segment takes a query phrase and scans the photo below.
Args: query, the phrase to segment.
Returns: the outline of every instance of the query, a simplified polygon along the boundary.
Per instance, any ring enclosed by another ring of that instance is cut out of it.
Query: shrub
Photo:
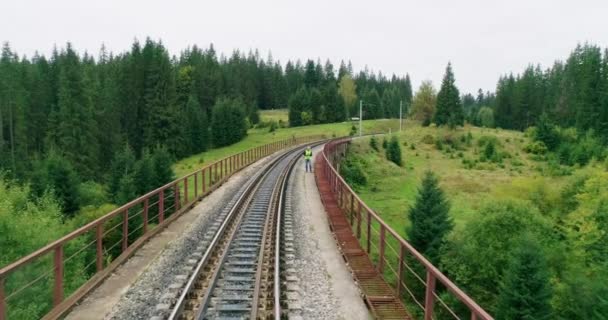
[[[412,150],[415,150],[416,148],[415,144],[413,142],[410,146],[411,151]]]
[[[435,142],[435,146],[437,150],[443,150],[443,143],[441,139],[437,139]]]
[[[300,118],[301,118],[302,125],[308,125],[312,124],[312,114],[309,112],[303,111],[305,112],[301,112]]]
[[[434,144],[435,142],[435,140],[433,136],[428,134],[424,136],[421,141],[422,142],[426,144]]]
[[[272,120],[271,122],[270,120],[269,131],[269,132],[273,132],[277,130],[278,129],[278,125],[276,121]]]
[[[351,129],[349,133],[349,136],[354,136],[357,132],[357,128],[353,125],[352,124]]]
[[[383,149],[387,149],[388,145],[388,141],[385,136],[383,139],[382,145]]]
[[[367,185],[367,177],[362,167],[361,163],[348,157],[347,157],[340,168],[340,172],[343,177],[348,184],[354,187],[358,187]]]
[[[541,141],[535,141],[531,143],[530,143],[524,147],[524,151],[535,155],[544,155],[548,150],[545,144]]]
[[[377,140],[375,136],[372,136],[370,139],[369,143],[371,148],[376,151],[379,151],[379,148]]]

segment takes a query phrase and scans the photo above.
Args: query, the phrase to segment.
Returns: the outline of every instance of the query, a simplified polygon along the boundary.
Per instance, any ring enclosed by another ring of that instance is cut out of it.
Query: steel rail
[[[215,234],[211,242],[202,258],[197,265],[194,271],[190,277],[176,304],[168,318],[170,320],[178,319],[185,307],[187,301],[186,297],[191,290],[211,256],[211,255],[216,248],[229,224],[236,213],[240,211],[245,203],[247,203],[251,196],[259,186],[260,182],[279,162],[285,155],[281,155],[281,156],[268,165],[251,179],[247,182],[247,186],[244,191],[237,200],[226,218],[222,223],[220,228]],[[204,309],[202,304],[199,308],[199,310]]]

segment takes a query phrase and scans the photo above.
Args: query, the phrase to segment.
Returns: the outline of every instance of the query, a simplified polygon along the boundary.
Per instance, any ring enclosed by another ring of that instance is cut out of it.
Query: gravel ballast
[[[150,319],[155,313],[155,309],[168,287],[174,283],[176,275],[180,273],[183,263],[202,240],[209,225],[213,218],[218,214],[243,186],[247,180],[263,167],[268,162],[264,160],[251,165],[238,174],[230,178],[224,185],[213,192],[200,203],[192,209],[190,213],[197,214],[196,218],[192,224],[181,232],[180,236],[170,243],[167,246],[151,265],[150,264],[142,275],[126,292],[105,318],[120,320]]]
[[[289,313],[291,319],[371,319],[369,312],[362,299],[359,289],[353,280],[350,272],[343,260],[328,225],[327,217],[319,196],[313,173],[306,173],[304,169],[304,162],[300,160],[293,172],[290,182],[289,188],[294,220],[293,229],[295,248],[295,259],[293,268],[298,276],[300,310],[295,310]],[[321,148],[317,147],[312,152],[321,152]]]

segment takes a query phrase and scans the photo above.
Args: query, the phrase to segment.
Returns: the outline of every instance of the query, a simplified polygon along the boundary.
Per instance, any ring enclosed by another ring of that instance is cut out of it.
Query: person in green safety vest
[[[304,150],[305,168],[306,172],[312,172],[312,167],[311,163],[312,155],[312,151],[310,147],[307,147],[305,151]]]

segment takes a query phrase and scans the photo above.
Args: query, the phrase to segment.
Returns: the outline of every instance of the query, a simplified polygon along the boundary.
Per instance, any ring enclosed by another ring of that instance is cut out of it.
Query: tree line
[[[142,43],[135,41],[129,50],[119,53],[111,53],[102,46],[98,56],[87,53],[79,54],[69,42],[64,48],[55,48],[49,57],[37,53],[30,58],[20,56],[5,42],[0,58],[0,170],[6,178],[27,182],[39,176],[51,177],[60,171],[66,178],[49,179],[45,181],[90,181],[104,185],[110,185],[112,165],[127,147],[138,160],[159,150],[175,159],[202,152],[209,148],[228,145],[244,138],[248,128],[259,122],[258,110],[301,106],[300,121],[293,118],[292,125],[343,121],[359,95],[366,94],[395,101],[411,99],[411,86],[409,78],[387,77],[364,70],[355,75],[351,63],[341,62],[337,71],[330,61],[289,61],[284,65],[270,56],[262,58],[257,50],[246,54],[236,50],[230,56],[218,55],[212,45],[205,49],[193,45],[173,57],[162,42],[147,39]],[[74,204],[68,200],[64,205],[70,213],[75,209]],[[55,191],[69,187],[50,184]],[[42,169],[54,172],[39,173]],[[392,109],[381,113],[394,113]]]
[[[405,116],[412,99],[412,87],[409,75],[400,77],[393,74],[390,78],[380,73],[370,72],[367,68],[355,74],[350,63],[346,64],[342,61],[336,73],[333,65],[328,60],[323,67],[318,60],[317,63],[309,59],[304,66],[299,64],[295,65],[288,63],[286,69],[292,84],[288,101],[289,111],[289,122],[291,126],[297,126],[322,123],[341,122],[350,117],[359,117],[359,100],[363,100],[364,119],[398,118],[400,110],[400,105],[403,104],[403,111]]]

